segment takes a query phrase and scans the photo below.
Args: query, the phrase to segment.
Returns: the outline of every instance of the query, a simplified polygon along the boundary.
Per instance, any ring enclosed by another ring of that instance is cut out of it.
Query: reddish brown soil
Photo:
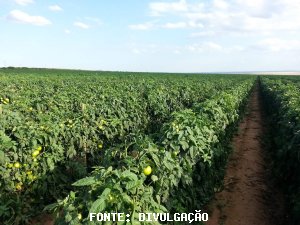
[[[265,136],[266,129],[263,111],[259,94],[258,84],[251,95],[247,108],[247,112],[243,121],[240,123],[238,135],[233,140],[233,153],[229,160],[224,182],[224,189],[215,195],[215,199],[208,205],[209,216],[209,220],[205,225],[276,225],[283,224],[284,214],[283,199],[282,195],[278,191],[272,183],[270,177],[270,170],[268,166],[269,161],[263,149],[264,146],[262,140]]]
[[[36,217],[33,221],[32,220],[30,224],[33,225],[54,225],[54,220],[52,216],[47,214],[46,214]]]

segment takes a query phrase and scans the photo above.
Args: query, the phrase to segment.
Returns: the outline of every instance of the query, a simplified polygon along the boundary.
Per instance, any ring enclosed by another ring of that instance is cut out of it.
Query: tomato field
[[[255,76],[247,75],[162,74],[146,73],[104,72],[35,69],[0,69],[1,98],[0,111],[0,216],[2,224],[30,224],[31,219],[43,213],[43,209],[52,213],[57,224],[100,224],[89,221],[88,216],[90,212],[122,212],[130,214],[131,222],[117,224],[137,224],[137,212],[188,212],[201,209],[221,186],[228,157],[230,153],[229,143],[244,112],[245,105],[253,87],[258,81],[261,85],[262,95],[275,121],[274,137],[278,151],[274,151],[274,160],[277,164],[277,172],[286,183],[286,188],[295,220],[300,213],[299,140],[299,82],[296,78],[270,77],[265,76],[259,79]]]

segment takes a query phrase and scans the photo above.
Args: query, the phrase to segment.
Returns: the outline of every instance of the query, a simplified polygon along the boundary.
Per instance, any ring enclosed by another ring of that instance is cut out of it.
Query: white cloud
[[[73,25],[82,29],[88,29],[91,27],[89,25],[82,22],[74,22],[74,24]]]
[[[103,24],[103,22],[101,21],[102,20],[96,17],[85,17],[85,20],[89,21],[93,23],[94,23],[99,26]]]
[[[197,23],[194,21],[190,21],[186,22],[182,22],[172,23],[169,22],[163,25],[162,24],[162,28],[172,29],[176,29],[191,28],[202,28],[204,27],[203,24],[199,23]]]
[[[187,25],[188,23],[188,27],[193,28],[204,28],[204,25],[202,23],[194,21],[188,21]]]
[[[44,17],[40,16],[33,16],[26,13],[22,11],[18,10],[12,10],[8,15],[6,18],[7,20],[20,23],[36,25],[37,26],[41,26],[50,25],[51,23],[51,21],[50,21]]]
[[[34,3],[34,1],[32,0],[14,0],[15,2],[16,3],[20,5],[24,5],[23,6]]]
[[[158,16],[155,21],[132,25],[129,26],[130,29],[140,30],[161,29],[185,29],[191,33],[186,35],[189,39],[186,41],[194,41],[181,46],[170,46],[166,51],[176,54],[182,53],[187,54],[193,53],[232,54],[240,54],[244,55],[258,53],[256,52],[249,53],[249,51],[256,50],[263,52],[284,52],[300,51],[300,40],[295,40],[300,34],[300,0],[232,0],[228,1],[224,0],[211,0],[198,2],[190,0],[159,0],[161,1],[149,3],[149,12],[148,17],[154,19],[150,16]],[[143,53],[147,52],[144,47],[138,47],[139,53]],[[293,35],[294,41],[285,37]],[[164,51],[162,45],[157,51]],[[190,38],[198,38],[199,42],[193,43],[196,39]]]
[[[176,23],[167,23],[161,27],[164,27],[162,28],[174,29],[183,28],[187,28],[187,24],[184,22],[180,22]]]
[[[62,11],[63,9],[58,5],[52,5],[48,7],[50,9],[48,10],[55,11]]]
[[[203,44],[203,47],[208,49],[215,50],[222,50],[223,48],[223,47],[216,43],[212,42],[207,42]]]
[[[216,33],[213,31],[199,31],[201,32],[196,32],[191,34],[190,37],[194,38],[199,37],[203,37],[214,36]]]
[[[130,46],[130,51],[134,54],[144,54],[142,55],[154,54],[158,52],[162,49],[157,45],[153,43],[151,44],[144,44],[130,43],[129,48]]]
[[[233,46],[228,49],[230,52],[235,51],[241,52],[242,51],[246,50],[246,48],[242,46],[239,45],[235,45]]]
[[[216,0],[204,1],[201,3],[196,3],[188,2],[184,0],[170,1],[164,1],[149,3],[149,7],[150,15],[155,16],[161,16],[161,24],[155,24],[156,27],[169,28],[180,28],[187,27],[196,29],[205,28],[200,32],[219,33],[225,32],[230,33],[242,33],[271,34],[275,32],[286,31],[294,31],[300,29],[300,0],[294,0],[231,0],[230,2],[223,0]],[[180,19],[180,23],[165,23],[165,18]],[[194,24],[201,24],[201,26],[197,26]]]
[[[197,52],[214,51],[219,51],[223,50],[223,47],[220,45],[216,43],[212,42],[202,42],[204,43],[196,44],[189,45],[185,48],[189,51],[192,52]]]
[[[154,27],[153,23],[148,22],[148,23],[137,24],[129,25],[129,28],[133,30],[148,30]]]
[[[149,7],[150,7],[152,17],[153,16],[158,16],[164,13],[182,12],[188,10],[188,5],[186,1],[187,0],[180,0],[177,2],[156,2],[150,3]]]
[[[157,21],[153,22],[149,22],[138,24],[133,24],[128,26],[130,29],[135,30],[140,30],[144,31],[149,30],[156,28],[175,29],[194,28],[203,28],[203,24],[194,21],[180,22],[168,22],[164,24],[159,25],[158,26]]]
[[[65,29],[64,32],[66,34],[70,34],[72,32],[68,29]]]
[[[225,10],[227,10],[229,7],[228,3],[226,1],[222,0],[214,0],[213,2],[213,6],[218,9]]]
[[[256,47],[263,50],[275,52],[284,51],[300,50],[300,41],[298,40],[285,40],[277,38],[266,38],[268,39],[264,39],[258,42],[254,47]]]
[[[141,51],[139,49],[135,48],[133,50],[132,48],[132,53],[137,54],[141,54]]]

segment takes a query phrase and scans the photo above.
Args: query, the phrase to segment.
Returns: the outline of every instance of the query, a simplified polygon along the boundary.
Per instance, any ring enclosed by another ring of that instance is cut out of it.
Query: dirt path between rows
[[[284,224],[284,217],[283,197],[275,187],[270,178],[270,170],[268,162],[270,163],[264,151],[263,139],[267,131],[265,117],[263,113],[261,99],[259,93],[258,83],[250,97],[245,117],[239,126],[239,131],[233,140],[233,153],[229,160],[224,181],[224,189],[220,192],[216,194],[214,200],[208,205],[209,216],[209,220],[205,225],[279,225]]]

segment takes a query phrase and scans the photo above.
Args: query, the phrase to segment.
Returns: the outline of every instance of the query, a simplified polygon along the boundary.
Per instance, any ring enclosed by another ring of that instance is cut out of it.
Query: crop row
[[[300,92],[298,84],[299,79],[293,78],[288,79],[282,78],[270,78],[264,77],[261,81],[264,100],[272,119],[271,123],[273,127],[272,131],[272,136],[274,140],[275,149],[272,153],[274,160],[274,172],[280,182],[280,184],[288,196],[289,211],[291,215],[291,224],[299,224],[300,220],[300,152],[299,148],[300,144],[300,100],[299,96]]]
[[[89,213],[108,212],[123,212],[131,215],[131,222],[126,224],[138,224],[136,215],[140,212],[186,212],[198,209],[206,202],[220,185],[222,180],[229,150],[226,146],[240,117],[241,113],[253,84],[253,79],[246,79],[234,88],[222,91],[217,95],[199,104],[195,104],[192,108],[174,112],[170,121],[164,123],[160,131],[160,139],[154,140],[147,135],[136,137],[136,142],[124,151],[121,145],[106,149],[101,156],[104,160],[88,176],[74,183],[75,190],[64,199],[46,208],[57,211],[57,224],[99,224],[99,222],[89,222]],[[149,224],[160,224],[152,222]]]

